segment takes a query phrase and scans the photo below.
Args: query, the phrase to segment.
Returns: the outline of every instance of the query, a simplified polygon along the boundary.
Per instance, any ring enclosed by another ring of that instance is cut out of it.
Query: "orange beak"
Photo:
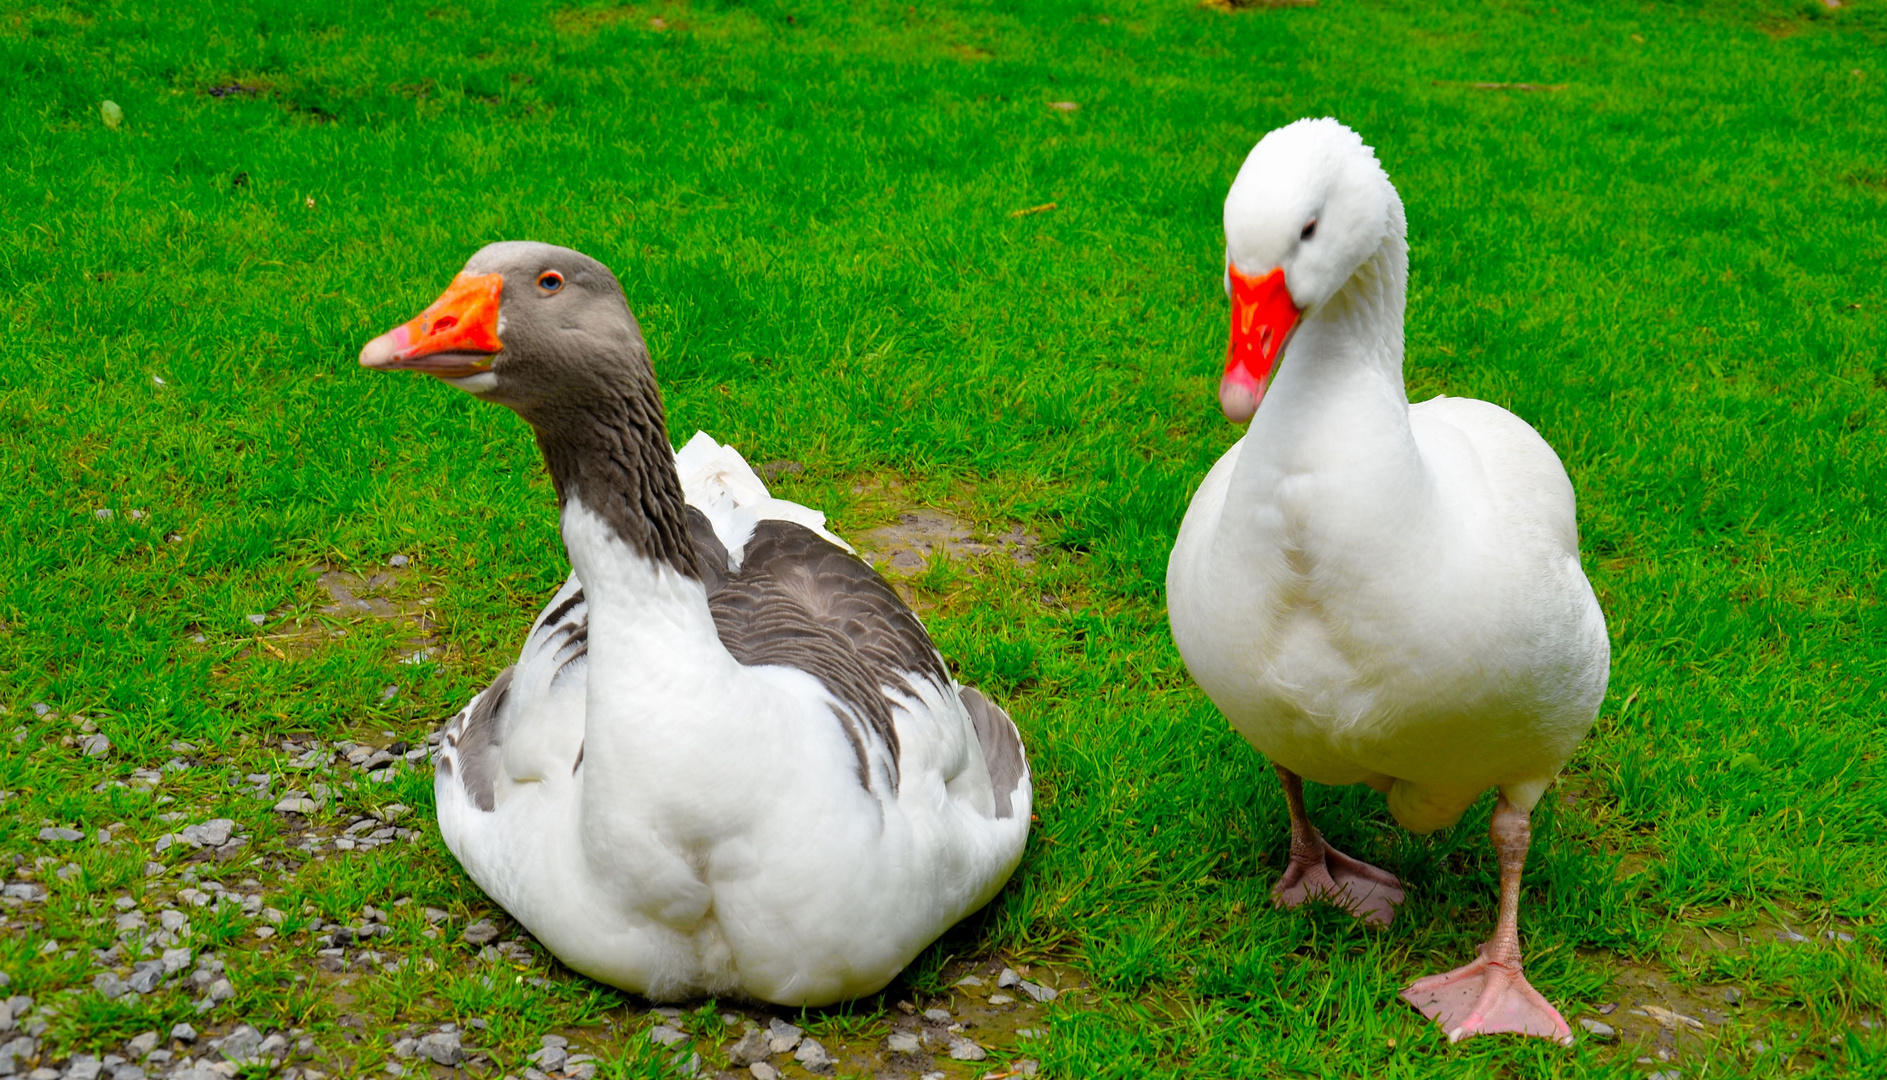
[[[1231,327],[1226,367],[1219,394],[1221,406],[1227,418],[1238,424],[1249,421],[1258,408],[1277,359],[1302,314],[1288,290],[1281,267],[1259,278],[1246,277],[1234,265],[1226,268],[1232,285]]]
[[[503,285],[503,274],[470,275],[460,272],[442,296],[412,320],[370,341],[359,354],[362,366],[384,370],[416,370],[451,380],[490,371],[492,357],[504,348],[498,336],[498,321]]]

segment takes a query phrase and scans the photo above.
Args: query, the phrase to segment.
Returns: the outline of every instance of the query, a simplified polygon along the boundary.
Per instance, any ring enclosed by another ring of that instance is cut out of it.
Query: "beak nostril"
[[[456,326],[460,320],[454,315],[445,315],[436,320],[429,329],[428,333],[438,333]]]

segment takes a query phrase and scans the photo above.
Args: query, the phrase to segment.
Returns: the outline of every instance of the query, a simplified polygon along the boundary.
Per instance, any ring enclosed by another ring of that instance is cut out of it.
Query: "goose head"
[[[1255,414],[1275,367],[1298,324],[1333,299],[1391,235],[1398,199],[1387,175],[1360,136],[1332,118],[1300,120],[1265,134],[1248,156],[1229,190],[1224,209],[1226,244],[1225,287],[1233,305],[1228,356],[1220,390],[1220,406],[1229,420],[1242,424]]]
[[[567,421],[570,413],[622,395],[625,389],[653,388],[653,376],[640,330],[615,276],[600,262],[574,250],[536,242],[499,242],[476,251],[440,298],[410,321],[370,341],[359,354],[362,366],[382,370],[412,370],[434,375],[447,384],[512,409],[538,429]]]

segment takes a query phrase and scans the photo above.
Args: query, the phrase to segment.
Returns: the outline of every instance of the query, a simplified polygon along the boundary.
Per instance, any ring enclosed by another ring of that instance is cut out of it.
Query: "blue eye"
[[[537,283],[538,287],[548,293],[558,292],[564,285],[564,278],[555,271],[548,271],[539,276]]]

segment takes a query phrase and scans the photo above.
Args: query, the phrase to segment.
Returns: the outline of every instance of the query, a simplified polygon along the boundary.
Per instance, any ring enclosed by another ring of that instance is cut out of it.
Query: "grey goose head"
[[[654,385],[640,328],[613,273],[600,262],[577,251],[544,243],[513,241],[490,244],[474,254],[440,298],[409,322],[370,341],[359,354],[362,366],[383,370],[413,370],[435,375],[447,384],[512,409],[534,425],[631,388]]]
[[[537,242],[499,242],[475,252],[441,297],[410,321],[370,341],[359,354],[362,367],[418,371],[518,413],[534,429],[561,502],[577,497],[634,547],[697,577],[660,397],[642,334],[616,277],[599,261],[567,248]]]

